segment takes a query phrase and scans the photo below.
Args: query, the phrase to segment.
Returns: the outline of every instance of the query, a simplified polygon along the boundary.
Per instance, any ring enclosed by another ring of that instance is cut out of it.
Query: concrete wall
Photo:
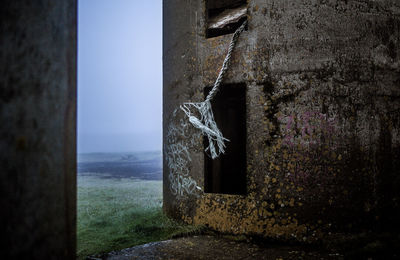
[[[203,87],[211,86],[216,78],[230,41],[231,35],[205,39],[205,1],[164,0],[164,30],[163,34],[164,84],[163,124],[164,136],[164,209],[169,215],[188,223],[203,224],[223,232],[258,234],[269,237],[305,241],[314,241],[341,233],[349,234],[353,232],[395,230],[399,229],[400,169],[400,4],[397,0],[366,1],[352,0],[315,0],[311,1],[293,0],[248,0],[248,31],[243,32],[233,53],[231,66],[226,76],[226,83],[245,83],[247,87],[247,196],[204,193],[204,159],[202,137],[188,122],[179,106],[182,102],[204,100]]]
[[[75,161],[76,95],[76,0],[60,1],[43,0],[29,1],[18,1],[4,0],[0,5],[0,134],[0,201],[1,215],[0,219],[2,243],[1,259],[75,259],[76,199],[76,165]]]

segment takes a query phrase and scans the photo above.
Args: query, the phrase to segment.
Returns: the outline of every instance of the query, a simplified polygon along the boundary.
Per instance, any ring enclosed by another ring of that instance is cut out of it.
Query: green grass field
[[[158,180],[151,180],[147,181],[130,178],[104,178],[94,175],[82,176],[78,175],[78,218],[77,235],[78,239],[77,252],[79,259],[85,258],[85,256],[113,251],[153,241],[164,240],[181,233],[189,233],[194,231],[199,228],[178,223],[167,218],[162,211],[162,181]]]

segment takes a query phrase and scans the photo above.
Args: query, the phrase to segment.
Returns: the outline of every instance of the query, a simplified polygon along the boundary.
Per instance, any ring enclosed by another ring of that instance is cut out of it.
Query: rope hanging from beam
[[[225,141],[230,141],[223,136],[216,123],[214,117],[211,105],[211,101],[218,92],[220,87],[220,85],[229,66],[232,52],[236,44],[240,34],[245,28],[247,21],[244,21],[242,25],[236,30],[231,40],[228,51],[221,68],[218,76],[215,82],[213,87],[203,102],[193,103],[189,102],[187,103],[183,103],[180,107],[184,112],[187,116],[189,121],[194,127],[199,129],[205,137],[206,135],[209,141],[209,145],[204,151],[209,151],[212,159],[217,158],[220,154],[225,152]],[[199,112],[200,116],[199,118],[194,115],[191,111],[192,107]]]

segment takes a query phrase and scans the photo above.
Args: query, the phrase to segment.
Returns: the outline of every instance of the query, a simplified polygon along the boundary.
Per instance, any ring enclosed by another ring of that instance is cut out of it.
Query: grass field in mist
[[[167,218],[162,211],[162,179],[161,152],[148,152],[147,153],[111,154],[102,153],[94,154],[79,154],[78,159],[78,224],[77,228],[78,246],[77,254],[80,259],[90,255],[99,254],[121,249],[149,242],[167,239],[177,234],[191,232],[198,228],[181,224]]]

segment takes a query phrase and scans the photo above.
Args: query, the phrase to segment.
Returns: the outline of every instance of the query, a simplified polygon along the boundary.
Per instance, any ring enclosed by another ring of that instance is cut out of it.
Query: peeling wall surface
[[[58,1],[45,0],[27,1],[2,0],[0,6],[0,155],[0,194],[1,252],[1,259],[75,259],[76,199],[76,144],[75,136],[76,122],[76,0]]]
[[[198,102],[204,99],[204,88],[213,85],[225,56],[232,34],[206,39],[206,5],[204,1],[164,0],[163,62],[164,76],[163,102],[164,156],[164,211],[171,216],[189,223],[206,225],[218,231],[260,235],[273,238],[314,241],[341,233],[347,234],[371,231],[399,231],[400,167],[400,2],[395,0],[315,0],[311,1],[293,0],[249,0],[247,13],[248,29],[241,34],[232,56],[232,61],[224,83],[246,83],[247,143],[247,195],[224,195],[204,192],[204,148],[201,134],[189,122],[178,106],[184,102]]]

